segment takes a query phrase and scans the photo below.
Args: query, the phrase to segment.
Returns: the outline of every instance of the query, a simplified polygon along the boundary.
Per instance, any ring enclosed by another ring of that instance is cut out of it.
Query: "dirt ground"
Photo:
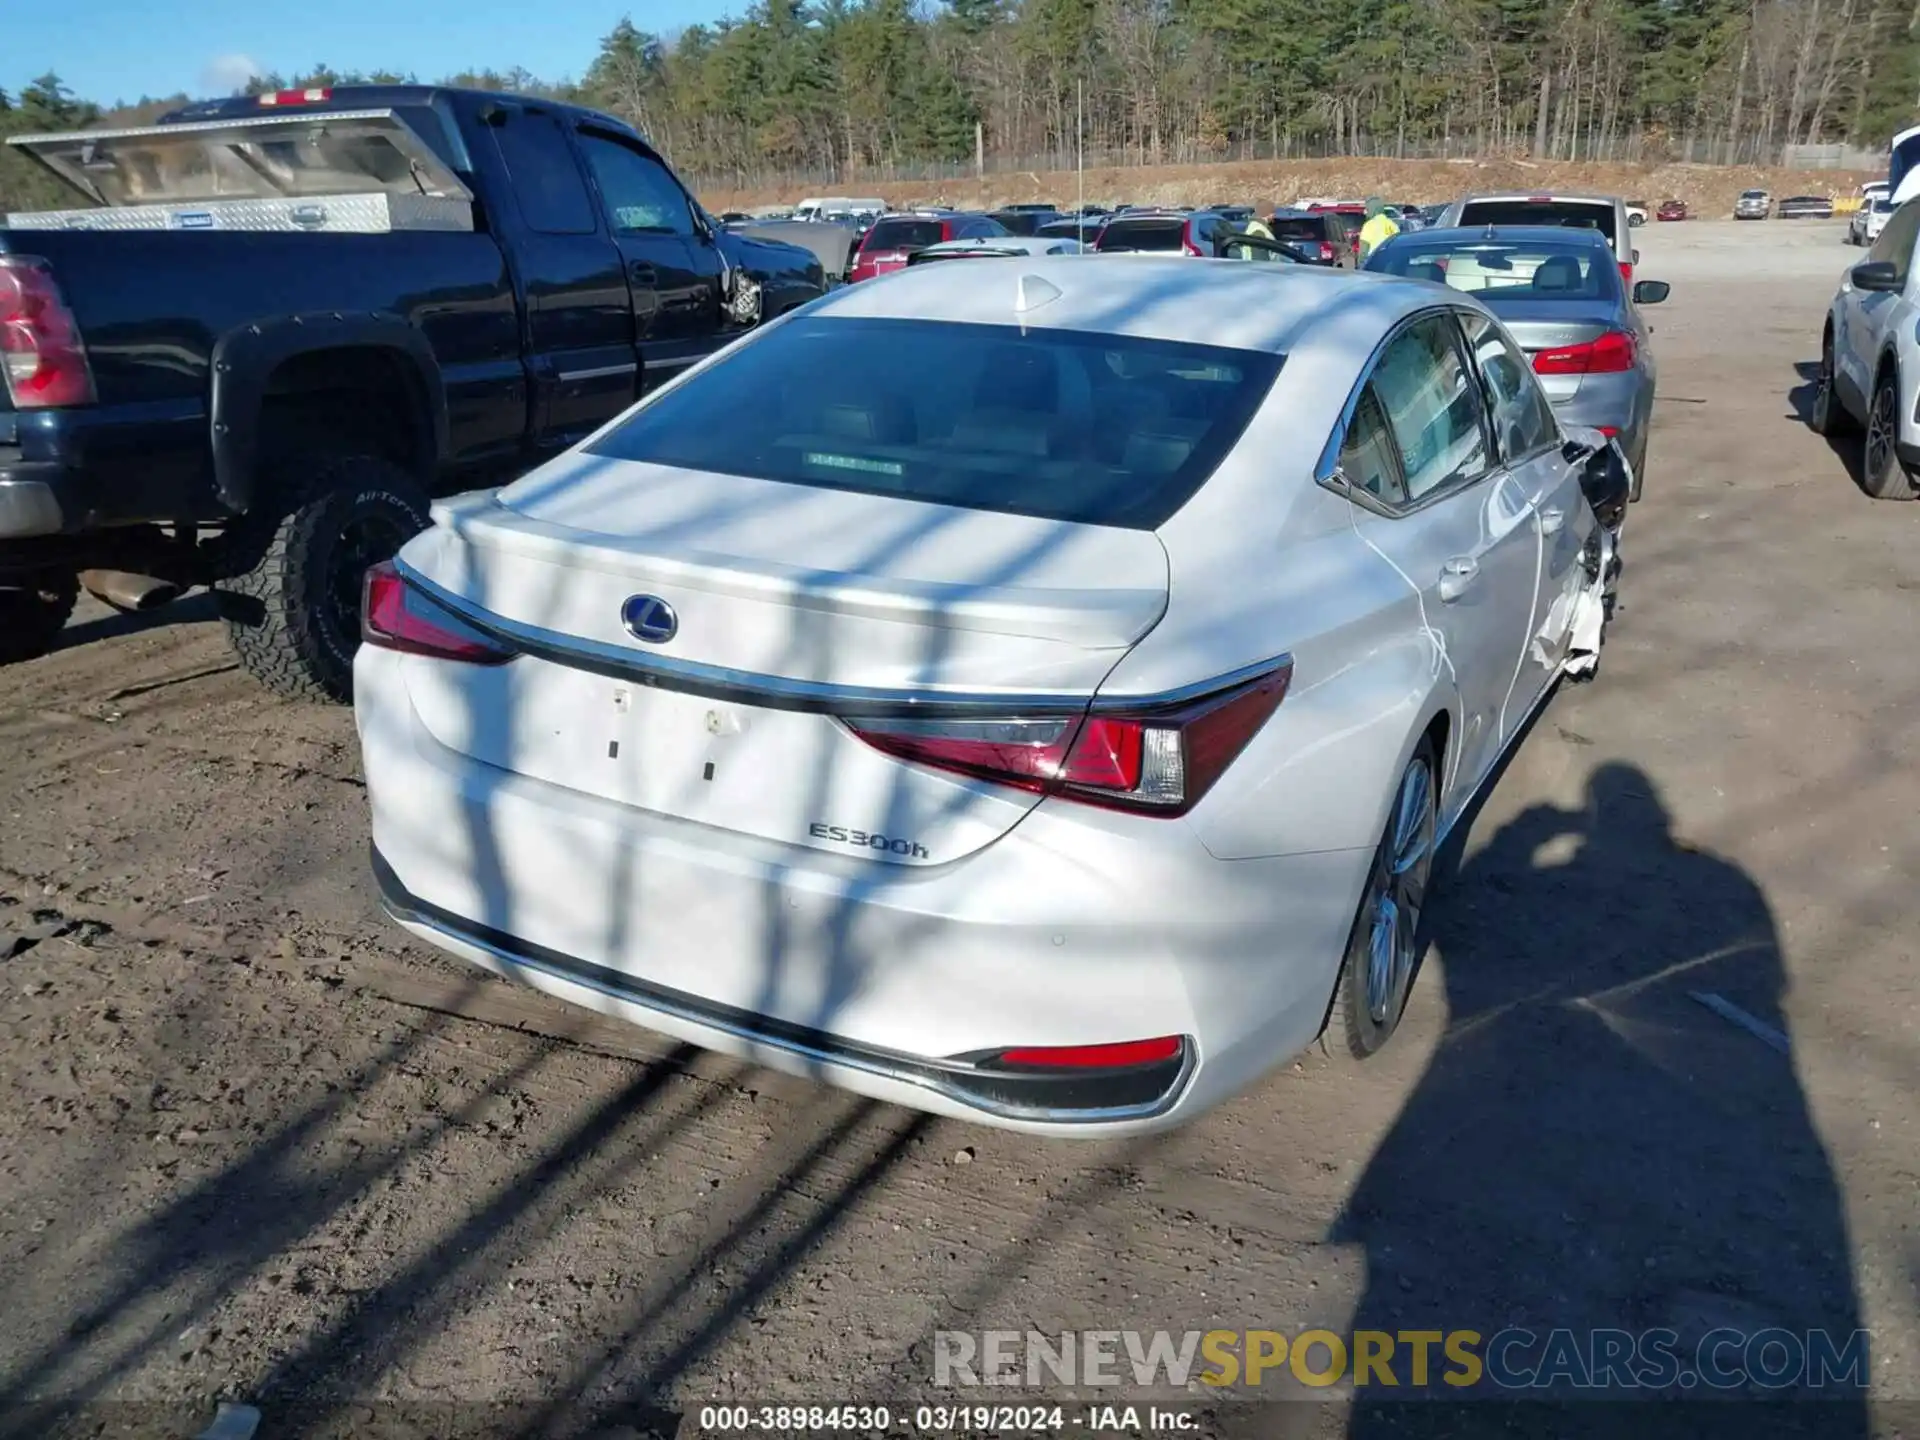
[[[947,205],[968,208],[1037,201],[1072,205],[1083,191],[1086,202],[1109,204],[1250,204],[1264,208],[1316,196],[1356,198],[1377,194],[1396,203],[1435,204],[1471,191],[1549,192],[1620,195],[1654,207],[1667,198],[1681,198],[1697,218],[1728,218],[1742,189],[1762,187],[1778,198],[1801,194],[1852,197],[1862,181],[1885,178],[1884,174],[1682,164],[1632,165],[1619,163],[1545,162],[1509,158],[1438,160],[1345,159],[1229,162],[1215,164],[1088,169],[1083,180],[1072,172],[1002,172],[977,180],[877,182],[846,181],[832,193],[880,197],[897,206]],[[701,200],[711,212],[797,203],[822,189],[790,186],[737,189],[704,187]]]
[[[1833,1403],[1795,1434],[1914,1433],[1920,1380],[1920,990],[1912,877],[1920,860],[1920,671],[1909,639],[1920,578],[1920,507],[1869,502],[1796,414],[1844,249],[1836,225],[1706,223],[1643,229],[1641,275],[1675,282],[1654,323],[1662,374],[1645,496],[1626,526],[1625,608],[1596,683],[1557,696],[1478,816],[1402,1035],[1366,1067],[1313,1052],[1191,1127],[1145,1141],[1055,1144],[922,1117],[710,1058],[477,975],[404,941],[375,911],[351,715],[269,700],[235,670],[204,597],[141,621],[89,611],[54,655],[4,673],[0,710],[0,1433],[55,1433],[46,1405],[81,1413],[71,1433],[197,1434],[220,1398],[259,1406],[262,1435],[474,1433],[484,1404],[515,1403],[513,1434],[569,1434],[582,1413],[622,1417],[596,1434],[665,1434],[704,1403],[901,1401],[928,1393],[935,1329],[1641,1328],[1869,1331],[1877,1409]],[[1209,1434],[1461,1434],[1439,1407],[1330,1403],[1255,1410],[1248,1389],[1204,1400]],[[1503,1433],[1609,1434],[1613,1419],[1573,1412]],[[1787,1054],[1693,998],[1717,995],[1791,1039]]]

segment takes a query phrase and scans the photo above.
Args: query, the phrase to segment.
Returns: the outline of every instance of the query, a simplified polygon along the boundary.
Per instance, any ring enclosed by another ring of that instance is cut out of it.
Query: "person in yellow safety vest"
[[[1366,219],[1359,233],[1359,261],[1363,264],[1374,249],[1400,232],[1400,227],[1387,210],[1384,202],[1380,197],[1374,196],[1367,199],[1365,207]]]
[[[1268,241],[1274,241],[1275,237],[1273,233],[1266,223],[1255,216],[1248,220],[1243,228],[1244,233]]]

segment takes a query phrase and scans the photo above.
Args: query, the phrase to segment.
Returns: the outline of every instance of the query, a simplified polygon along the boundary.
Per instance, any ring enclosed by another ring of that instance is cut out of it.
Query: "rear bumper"
[[[904,866],[828,854],[700,826],[500,770],[442,747],[413,716],[401,656],[363,648],[356,664],[356,705],[382,890],[391,911],[412,934],[474,964],[696,1045],[903,1105],[1059,1137],[1143,1131],[1178,1123],[1221,1101],[1312,1041],[1322,1026],[1371,851],[1336,851],[1274,859],[1215,861],[1184,824],[1042,805],[1000,839],[947,866]],[[1179,1035],[1185,1040],[1178,1062],[1149,1074],[983,1074],[980,1057],[1014,1046],[1087,1046]]]
[[[0,539],[23,539],[59,534],[66,525],[59,497],[58,485],[63,473],[63,466],[38,462],[0,463]]]

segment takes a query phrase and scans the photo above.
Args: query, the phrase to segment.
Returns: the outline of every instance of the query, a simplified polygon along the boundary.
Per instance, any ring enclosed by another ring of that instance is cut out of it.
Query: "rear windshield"
[[[1516,225],[1559,226],[1597,230],[1612,246],[1616,243],[1614,206],[1605,203],[1570,201],[1473,201],[1464,203],[1460,221],[1461,225]]]
[[[1175,252],[1181,250],[1185,219],[1122,220],[1109,223],[1096,243],[1100,251]]]
[[[938,243],[945,238],[944,221],[923,219],[881,219],[874,224],[868,235],[863,248],[868,252],[917,248]]]
[[[1284,219],[1276,218],[1270,222],[1270,228],[1276,239],[1287,241],[1308,240],[1317,241],[1327,237],[1326,222],[1318,218],[1306,218]]]
[[[1393,238],[1368,258],[1367,269],[1440,283],[1493,300],[1500,297],[1553,301],[1612,300],[1620,296],[1619,266],[1609,252],[1599,251],[1590,244],[1556,244],[1549,240],[1514,243],[1486,241],[1429,241],[1415,235]]]
[[[1242,433],[1282,365],[1279,355],[1106,334],[917,320],[815,317],[789,320],[641,408],[587,448],[606,457],[1064,521],[1150,530],[1160,525],[1195,493]]]

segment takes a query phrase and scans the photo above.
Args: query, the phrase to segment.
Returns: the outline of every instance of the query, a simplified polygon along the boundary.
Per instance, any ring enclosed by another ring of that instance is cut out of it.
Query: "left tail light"
[[[1325,263],[1332,263],[1336,258],[1336,251],[1334,245],[1329,241],[1322,239],[1319,243],[1319,253],[1321,261]]]
[[[513,651],[465,622],[406,580],[392,561],[370,566],[363,587],[362,636],[366,644],[407,654],[484,665],[500,665],[514,658]]]
[[[1069,716],[902,720],[842,716],[842,723],[870,746],[901,759],[1039,793],[1106,807],[1167,816],[1182,815],[1198,803],[1280,705],[1291,681],[1290,660],[1258,676],[1175,706],[1157,706],[1134,712],[1118,709]]]
[[[32,256],[0,255],[0,372],[15,408],[25,410],[92,404],[97,397],[79,325],[66,304],[47,261]]]

